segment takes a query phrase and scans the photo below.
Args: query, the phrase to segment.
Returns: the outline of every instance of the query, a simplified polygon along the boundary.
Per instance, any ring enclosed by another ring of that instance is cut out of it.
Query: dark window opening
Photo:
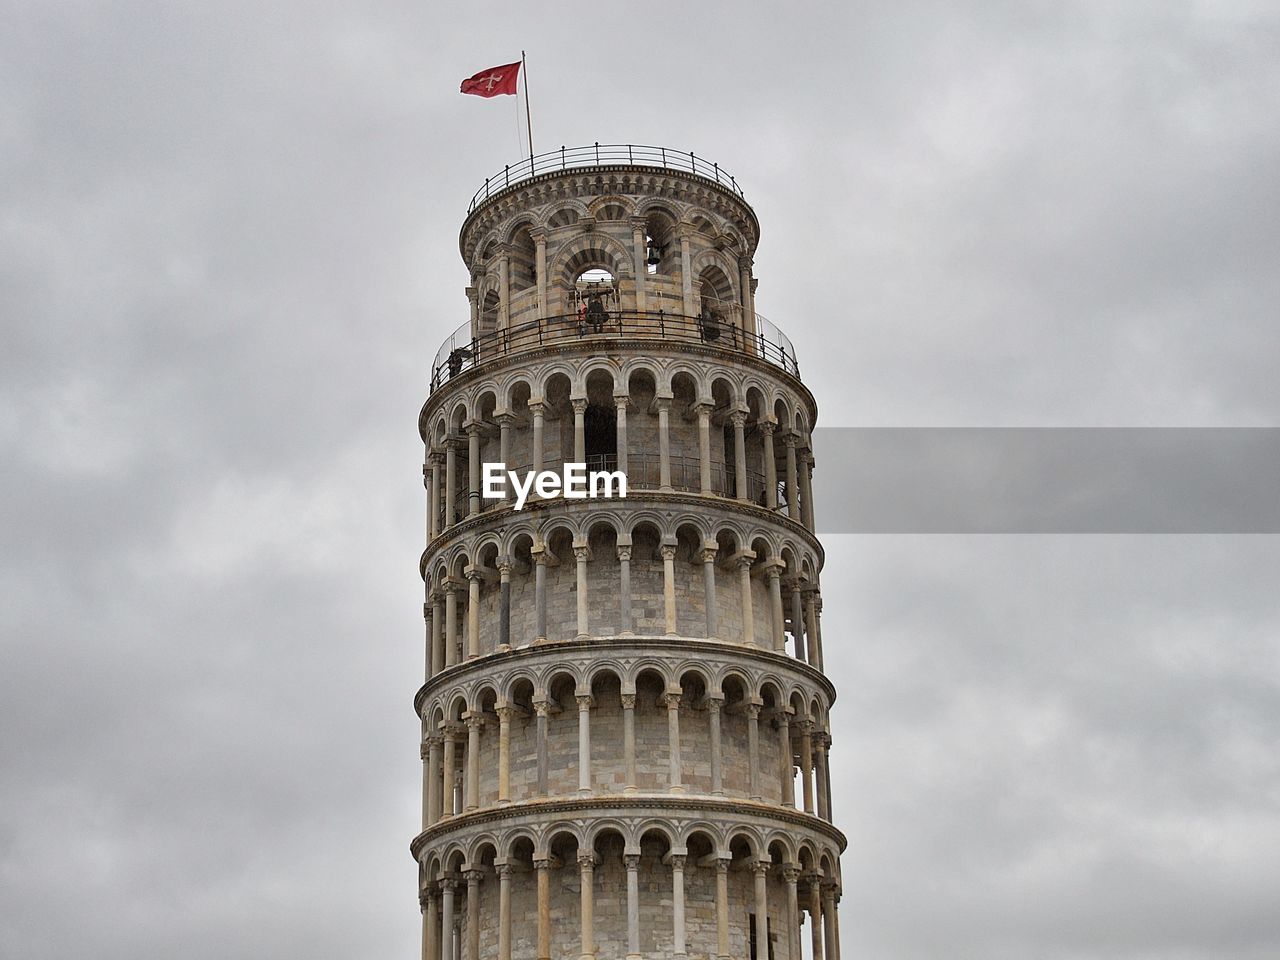
[[[752,911],[748,916],[749,946],[749,954],[750,960],[765,960],[758,956],[756,928],[755,921],[756,916]],[[770,919],[766,919],[768,947],[767,960],[775,960],[775,936],[772,930],[772,924]]]
[[[585,448],[588,470],[613,470],[617,468],[617,422],[615,409],[595,404],[589,404],[584,414],[584,430]]]

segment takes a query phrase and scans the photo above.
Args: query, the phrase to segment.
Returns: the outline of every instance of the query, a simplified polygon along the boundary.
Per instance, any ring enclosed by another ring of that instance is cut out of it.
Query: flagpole
[[[522,71],[524,75],[524,85],[526,105],[526,127],[528,135],[530,162],[530,175],[534,175],[534,153],[531,126],[531,117],[529,105],[529,100],[527,66],[525,51],[522,49]]]

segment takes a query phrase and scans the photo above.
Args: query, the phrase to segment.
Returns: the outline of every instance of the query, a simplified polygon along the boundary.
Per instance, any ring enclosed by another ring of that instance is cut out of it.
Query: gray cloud
[[[407,855],[420,781],[410,699],[420,672],[421,491],[415,421],[437,343],[466,317],[455,231],[482,176],[522,154],[515,103],[459,98],[460,78],[529,49],[537,146],[633,140],[695,150],[736,174],[762,219],[759,308],[792,337],[827,426],[1272,426],[1276,420],[1277,187],[1278,18],[1265,4],[865,5],[794,13],[715,3],[682,10],[552,7],[446,11],[426,6],[15,3],[0,41],[0,521],[4,668],[0,673],[0,955],[19,957],[384,957],[416,951],[414,868]],[[850,835],[842,925],[848,948],[870,957],[1252,958],[1276,955],[1280,938],[1265,895],[1277,886],[1275,538],[872,538],[831,542],[826,629],[842,697],[836,717],[840,818]]]

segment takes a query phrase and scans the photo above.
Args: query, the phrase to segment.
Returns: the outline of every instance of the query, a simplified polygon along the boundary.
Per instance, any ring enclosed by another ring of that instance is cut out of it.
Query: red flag
[[[515,95],[517,91],[517,80],[521,64],[517,62],[494,67],[484,70],[461,82],[460,92],[488,98],[499,95]]]

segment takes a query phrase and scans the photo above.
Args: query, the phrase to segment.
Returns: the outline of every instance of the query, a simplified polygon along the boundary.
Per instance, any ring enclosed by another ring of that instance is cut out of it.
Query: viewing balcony
[[[702,343],[762,359],[798,378],[800,374],[794,348],[788,338],[773,324],[758,313],[754,314],[755,332],[748,332],[738,325],[706,315],[696,317],[657,311],[612,310],[596,316],[595,320],[578,313],[534,320],[473,337],[471,323],[464,323],[446,339],[437,353],[432,365],[430,387],[432,392],[449,380],[487,361],[539,348],[545,345],[614,340],[654,340]],[[609,350],[607,342],[602,342],[599,349]]]
[[[627,144],[597,144],[570,148],[562,146],[559,150],[537,155],[506,166],[502,170],[487,178],[468,205],[468,215],[481,204],[511,187],[541,175],[576,169],[613,166],[645,167],[666,169],[687,175],[692,175],[714,182],[742,198],[743,193],[735,178],[721,169],[719,165],[698,157],[692,151],[684,152],[664,147]]]

